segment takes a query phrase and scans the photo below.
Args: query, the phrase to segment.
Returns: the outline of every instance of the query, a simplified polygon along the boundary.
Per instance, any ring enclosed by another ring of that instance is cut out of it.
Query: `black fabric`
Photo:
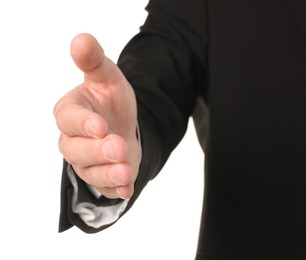
[[[203,211],[196,260],[306,259],[306,211],[305,207],[306,193],[306,36],[306,26],[305,22],[306,2],[302,0],[151,0],[147,7],[149,15],[139,34],[128,43],[120,56],[118,64],[135,89],[138,105],[139,120],[143,149],[143,158],[134,193],[127,210],[131,207],[147,183],[156,176],[185,133],[189,117],[193,115],[205,156],[205,186]],[[60,223],[65,229],[80,222],[62,218]],[[68,211],[66,197],[62,197],[62,212]],[[104,228],[92,230],[88,227],[81,227],[86,232],[97,232]],[[66,178],[62,186],[67,189]]]

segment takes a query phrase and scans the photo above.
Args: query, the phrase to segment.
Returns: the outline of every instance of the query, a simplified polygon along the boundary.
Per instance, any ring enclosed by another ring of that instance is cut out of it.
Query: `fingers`
[[[123,162],[123,163],[106,164],[102,165],[97,165],[86,168],[82,168],[74,167],[75,170],[79,176],[81,178],[87,183],[97,188],[115,188],[121,186],[126,186],[132,182],[132,173],[131,168],[128,163]]]
[[[97,165],[84,168],[73,167],[78,176],[90,185],[94,187],[104,196],[110,198],[120,198],[125,199],[129,198],[133,195],[134,189],[134,185],[135,177],[133,177],[132,170],[131,166],[127,163],[114,163],[116,164],[111,164]]]
[[[102,48],[96,39],[92,35],[83,33],[78,35],[72,40],[71,45],[71,55],[76,65],[84,72],[85,78],[87,80],[98,83],[102,83],[115,82],[123,76],[120,71],[114,63],[105,56]]]
[[[134,189],[133,184],[136,178],[135,174],[133,174],[132,166],[129,162],[128,153],[128,145],[121,137],[114,134],[111,134],[102,139],[96,139],[80,137],[70,137],[62,135],[59,143],[60,149],[66,161],[73,166],[74,169],[80,178],[90,185],[96,188],[105,196],[109,198],[128,198],[132,196]]]
[[[57,125],[59,129],[64,135],[71,136],[77,136],[97,138],[101,138],[105,136],[107,132],[108,125],[102,117],[98,114],[89,109],[88,109],[83,106],[75,104],[68,104],[66,105],[62,103],[64,102],[60,102],[55,106],[54,113]]]
[[[97,188],[98,191],[106,197],[111,199],[118,198],[127,199],[131,197],[133,195],[134,191],[134,185],[132,184],[128,184],[130,185],[121,186],[114,188]]]
[[[65,159],[69,163],[80,168],[103,164],[123,162],[123,161],[127,160],[127,152],[128,146],[124,140],[120,136],[113,134],[111,134],[102,139],[96,139],[80,137],[69,137],[65,135],[61,135],[59,142],[59,148]]]
[[[98,165],[86,168],[80,168],[74,167],[74,169],[79,176],[81,178],[87,183],[97,189],[104,196],[108,198],[120,198],[125,199],[129,198],[133,195],[134,189],[134,179],[132,173],[131,167],[126,163],[117,163],[119,164]]]

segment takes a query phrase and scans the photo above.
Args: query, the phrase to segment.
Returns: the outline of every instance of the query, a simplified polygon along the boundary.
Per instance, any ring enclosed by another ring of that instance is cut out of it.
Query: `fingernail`
[[[111,141],[109,140],[105,142],[102,146],[102,152],[106,158],[107,158],[111,160],[116,160],[117,157],[116,154],[114,147]]]
[[[118,195],[121,199],[129,199],[125,197],[121,194],[122,192],[121,191],[121,187],[117,187],[116,190],[116,191]]]
[[[97,134],[97,131],[94,124],[93,123],[91,119],[87,119],[85,123],[85,127],[87,134],[91,136],[95,137],[99,136]]]
[[[117,171],[117,167],[115,166],[111,168],[110,175],[111,180],[116,184],[120,185],[121,184],[119,176]]]

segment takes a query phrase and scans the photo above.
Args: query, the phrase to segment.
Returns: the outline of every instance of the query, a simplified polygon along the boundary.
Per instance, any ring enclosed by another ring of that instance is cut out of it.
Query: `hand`
[[[141,158],[141,150],[136,136],[137,122],[137,111],[134,91],[118,67],[109,59],[105,56],[102,48],[94,37],[88,34],[80,34],[71,41],[71,55],[75,63],[84,74],[84,79],[83,83],[63,96],[54,107],[54,114],[57,125],[60,131],[59,148],[65,159],[74,169],[80,178],[97,189],[103,195],[109,198],[128,198],[132,196]]]

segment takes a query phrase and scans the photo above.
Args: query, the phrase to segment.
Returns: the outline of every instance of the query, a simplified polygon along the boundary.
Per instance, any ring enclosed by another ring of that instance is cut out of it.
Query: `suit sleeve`
[[[182,139],[186,131],[189,118],[195,106],[196,100],[205,81],[204,75],[207,45],[205,1],[199,0],[151,0],[146,8],[148,15],[146,20],[140,31],[124,48],[118,60],[118,65],[134,89],[136,95],[142,150],[142,159],[137,180],[136,180],[134,193],[121,217],[130,209],[147,183],[158,174],[174,149]],[[97,228],[87,226],[71,209],[71,193],[73,188],[69,180],[64,166],[62,179],[61,202],[60,231],[64,231],[74,225],[87,233],[93,233],[104,229],[115,223]],[[79,178],[80,192],[88,192]],[[88,199],[97,204],[102,203],[88,195]]]

